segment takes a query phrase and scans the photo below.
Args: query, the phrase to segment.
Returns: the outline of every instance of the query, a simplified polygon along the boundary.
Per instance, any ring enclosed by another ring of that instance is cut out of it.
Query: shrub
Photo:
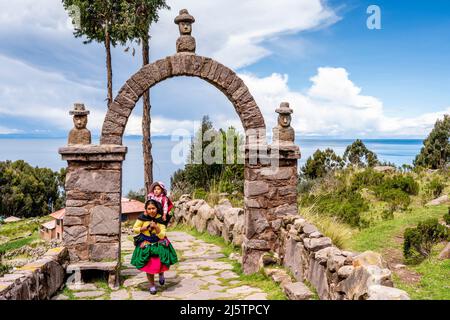
[[[10,266],[6,265],[0,264],[0,277],[3,276],[3,275],[8,273],[11,268]]]
[[[408,194],[398,189],[380,189],[378,194],[376,195],[382,200],[388,202],[391,211],[393,212],[400,209],[401,210],[406,210],[410,204],[411,200]]]
[[[208,193],[202,188],[198,188],[194,189],[192,197],[194,198],[192,199],[202,199],[206,200],[208,195]]]
[[[369,168],[365,170],[357,173],[353,176],[351,184],[353,189],[358,189],[362,187],[372,187],[381,185],[383,181],[384,175],[383,173],[377,172],[372,169],[373,168]]]
[[[432,130],[428,136],[423,142],[423,146],[419,154],[418,154],[413,162],[415,166],[420,166],[433,169],[444,168],[450,161],[450,144],[449,140],[450,136],[450,115],[445,115],[442,120],[437,120]]]
[[[314,154],[308,158],[305,164],[301,169],[302,173],[309,179],[314,179],[319,178],[324,176],[328,173],[335,170],[340,169],[344,166],[344,162],[342,158],[336,155],[332,149],[328,148],[324,151],[316,150]]]
[[[419,186],[412,176],[408,175],[395,175],[395,176],[387,178],[381,184],[374,188],[376,195],[380,200],[388,202],[391,210],[392,211],[399,210],[397,209],[406,210],[411,202],[409,195],[417,195],[419,190]]]
[[[361,213],[369,209],[369,205],[359,193],[346,189],[342,189],[342,190],[335,192],[322,195],[315,197],[305,197],[305,200],[301,199],[303,203],[315,203],[318,212],[331,216],[336,216],[342,221],[354,227],[361,227],[365,225],[361,218]]]
[[[448,209],[448,213],[447,213],[443,216],[444,220],[447,225],[450,225],[450,206]]]
[[[448,229],[444,226],[438,223],[437,219],[432,218],[422,222],[420,222],[416,228],[407,228],[404,232],[404,238],[403,251],[406,261],[411,263],[418,262],[426,258],[430,255],[433,245],[448,238]]]
[[[439,197],[442,193],[445,187],[445,183],[438,177],[434,177],[431,181],[424,186],[424,190],[426,195],[430,198],[435,198]]]
[[[312,188],[314,184],[315,183],[311,180],[298,179],[297,190],[297,192],[300,194],[305,194],[309,192]]]

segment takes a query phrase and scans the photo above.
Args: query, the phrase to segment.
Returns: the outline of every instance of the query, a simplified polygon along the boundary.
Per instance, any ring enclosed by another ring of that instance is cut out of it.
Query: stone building
[[[40,235],[41,239],[47,240],[49,241],[55,239],[62,240],[63,234],[63,222],[65,211],[65,209],[61,209],[49,215],[54,219],[50,221],[42,224],[40,228]]]
[[[54,219],[50,221],[42,224],[40,230],[40,238],[49,241],[55,239],[62,240],[63,232],[63,222],[65,214],[65,209],[61,209],[49,215]],[[121,222],[132,221],[136,220],[139,215],[144,212],[144,204],[140,201],[126,198],[122,198],[121,205]]]

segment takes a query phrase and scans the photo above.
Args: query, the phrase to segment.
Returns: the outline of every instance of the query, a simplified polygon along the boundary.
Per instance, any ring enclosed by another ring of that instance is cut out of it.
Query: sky
[[[167,0],[171,10],[161,10],[159,21],[151,26],[150,56],[153,61],[175,53],[175,43],[179,33],[173,20],[181,8],[187,8],[195,18],[192,35],[197,39],[197,54],[211,57],[236,71],[249,88],[264,116],[268,132],[276,125],[277,115],[274,111],[283,100],[289,102],[293,111],[292,126],[299,137],[363,138],[425,138],[437,120],[450,111],[450,1],[364,0],[281,0],[277,1],[259,0]],[[83,39],[73,37],[73,25],[59,0],[0,0],[0,135],[27,135],[64,137],[73,126],[69,112],[75,102],[83,102],[90,111],[88,127],[95,137],[99,134],[106,111],[106,70],[104,45],[99,43],[83,44]],[[232,105],[222,93],[209,84],[197,78],[177,77],[162,82],[151,89],[152,115],[152,135],[171,135],[175,129],[184,129],[191,133],[195,131],[203,115],[208,114],[216,128],[233,126],[242,131],[242,125]],[[139,45],[129,44],[137,51],[135,56],[118,46],[112,50],[114,96],[120,88],[142,65]],[[141,134],[142,103],[138,103],[127,124],[126,135]],[[369,29],[366,21],[373,18],[373,11],[367,12],[370,5],[377,5],[380,11],[380,29]]]

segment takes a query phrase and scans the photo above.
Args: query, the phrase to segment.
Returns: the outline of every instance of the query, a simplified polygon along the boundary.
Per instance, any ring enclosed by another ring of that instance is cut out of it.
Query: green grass
[[[308,222],[313,224],[317,227],[319,231],[332,240],[333,244],[339,248],[344,249],[348,248],[350,245],[350,241],[355,230],[346,224],[342,223],[335,217],[320,214],[312,207],[307,207],[305,208],[299,207],[299,212],[300,216],[307,220]]]
[[[401,249],[401,243],[395,243],[395,236],[402,236],[405,228],[417,226],[418,222],[426,220],[428,218],[436,218],[440,219],[448,210],[447,206],[435,206],[437,207],[421,208],[414,208],[409,212],[400,212],[395,214],[394,219],[390,220],[381,221],[370,227],[361,230],[355,233],[350,242],[350,249],[361,252],[368,250],[372,250],[380,252],[386,248],[396,248]]]
[[[33,233],[39,230],[41,224],[48,221],[52,220],[52,218],[48,216],[33,218],[24,219],[20,221],[4,224],[0,225],[0,237],[5,237],[11,240],[15,240],[13,239],[24,236],[30,233]]]
[[[446,205],[426,208],[427,207],[413,207],[410,212],[406,212],[396,213],[394,219],[379,222],[373,226],[360,231],[351,239],[351,249],[361,252],[368,250],[376,251],[383,254],[383,250],[394,249],[398,250],[401,255],[403,251],[403,243],[402,239],[405,228],[410,227],[415,227],[420,222],[430,218],[436,218],[441,219],[448,209]],[[439,299],[450,300],[450,260],[441,261],[437,259],[438,249],[442,250],[442,245],[437,245],[434,249],[431,257],[416,265],[407,265],[407,270],[420,274],[421,278],[420,283],[407,283],[393,272],[393,279],[395,287],[404,290],[410,295],[411,299],[420,300]]]
[[[25,238],[17,240],[10,241],[0,245],[0,251],[8,251],[17,249],[29,244],[34,241],[39,239],[39,235],[38,232],[34,232],[32,236],[30,237]]]
[[[185,232],[199,239],[211,244],[214,244],[222,248],[222,253],[227,257],[218,259],[216,260],[226,262],[232,265],[232,271],[238,275],[238,278],[232,279],[223,279],[219,278],[223,285],[231,287],[238,287],[244,285],[261,288],[268,296],[268,300],[286,300],[287,298],[278,284],[261,272],[249,275],[245,275],[242,271],[242,267],[241,264],[228,258],[231,253],[240,253],[241,249],[238,247],[230,243],[226,243],[224,239],[221,237],[199,232],[193,228],[183,225],[178,225],[171,228],[171,231],[178,231]],[[236,280],[241,282],[235,285],[231,285],[230,282]]]
[[[67,287],[65,287],[62,292],[63,294],[69,298],[69,300],[75,300],[77,299],[74,294],[72,290],[71,290]]]
[[[410,295],[411,299],[418,300],[450,300],[450,260],[438,260],[437,256],[442,247],[437,245],[433,251],[432,256],[416,266],[409,266],[410,269],[419,273],[422,277],[418,284],[412,285],[403,282],[396,275],[394,279],[395,286],[406,291]]]

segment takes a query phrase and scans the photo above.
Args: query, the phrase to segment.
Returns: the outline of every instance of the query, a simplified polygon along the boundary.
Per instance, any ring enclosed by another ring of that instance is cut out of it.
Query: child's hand
[[[163,216],[163,221],[166,221],[167,217],[166,219],[166,213],[164,213]]]
[[[143,241],[140,245],[140,248],[144,248],[148,243],[147,241]]]

